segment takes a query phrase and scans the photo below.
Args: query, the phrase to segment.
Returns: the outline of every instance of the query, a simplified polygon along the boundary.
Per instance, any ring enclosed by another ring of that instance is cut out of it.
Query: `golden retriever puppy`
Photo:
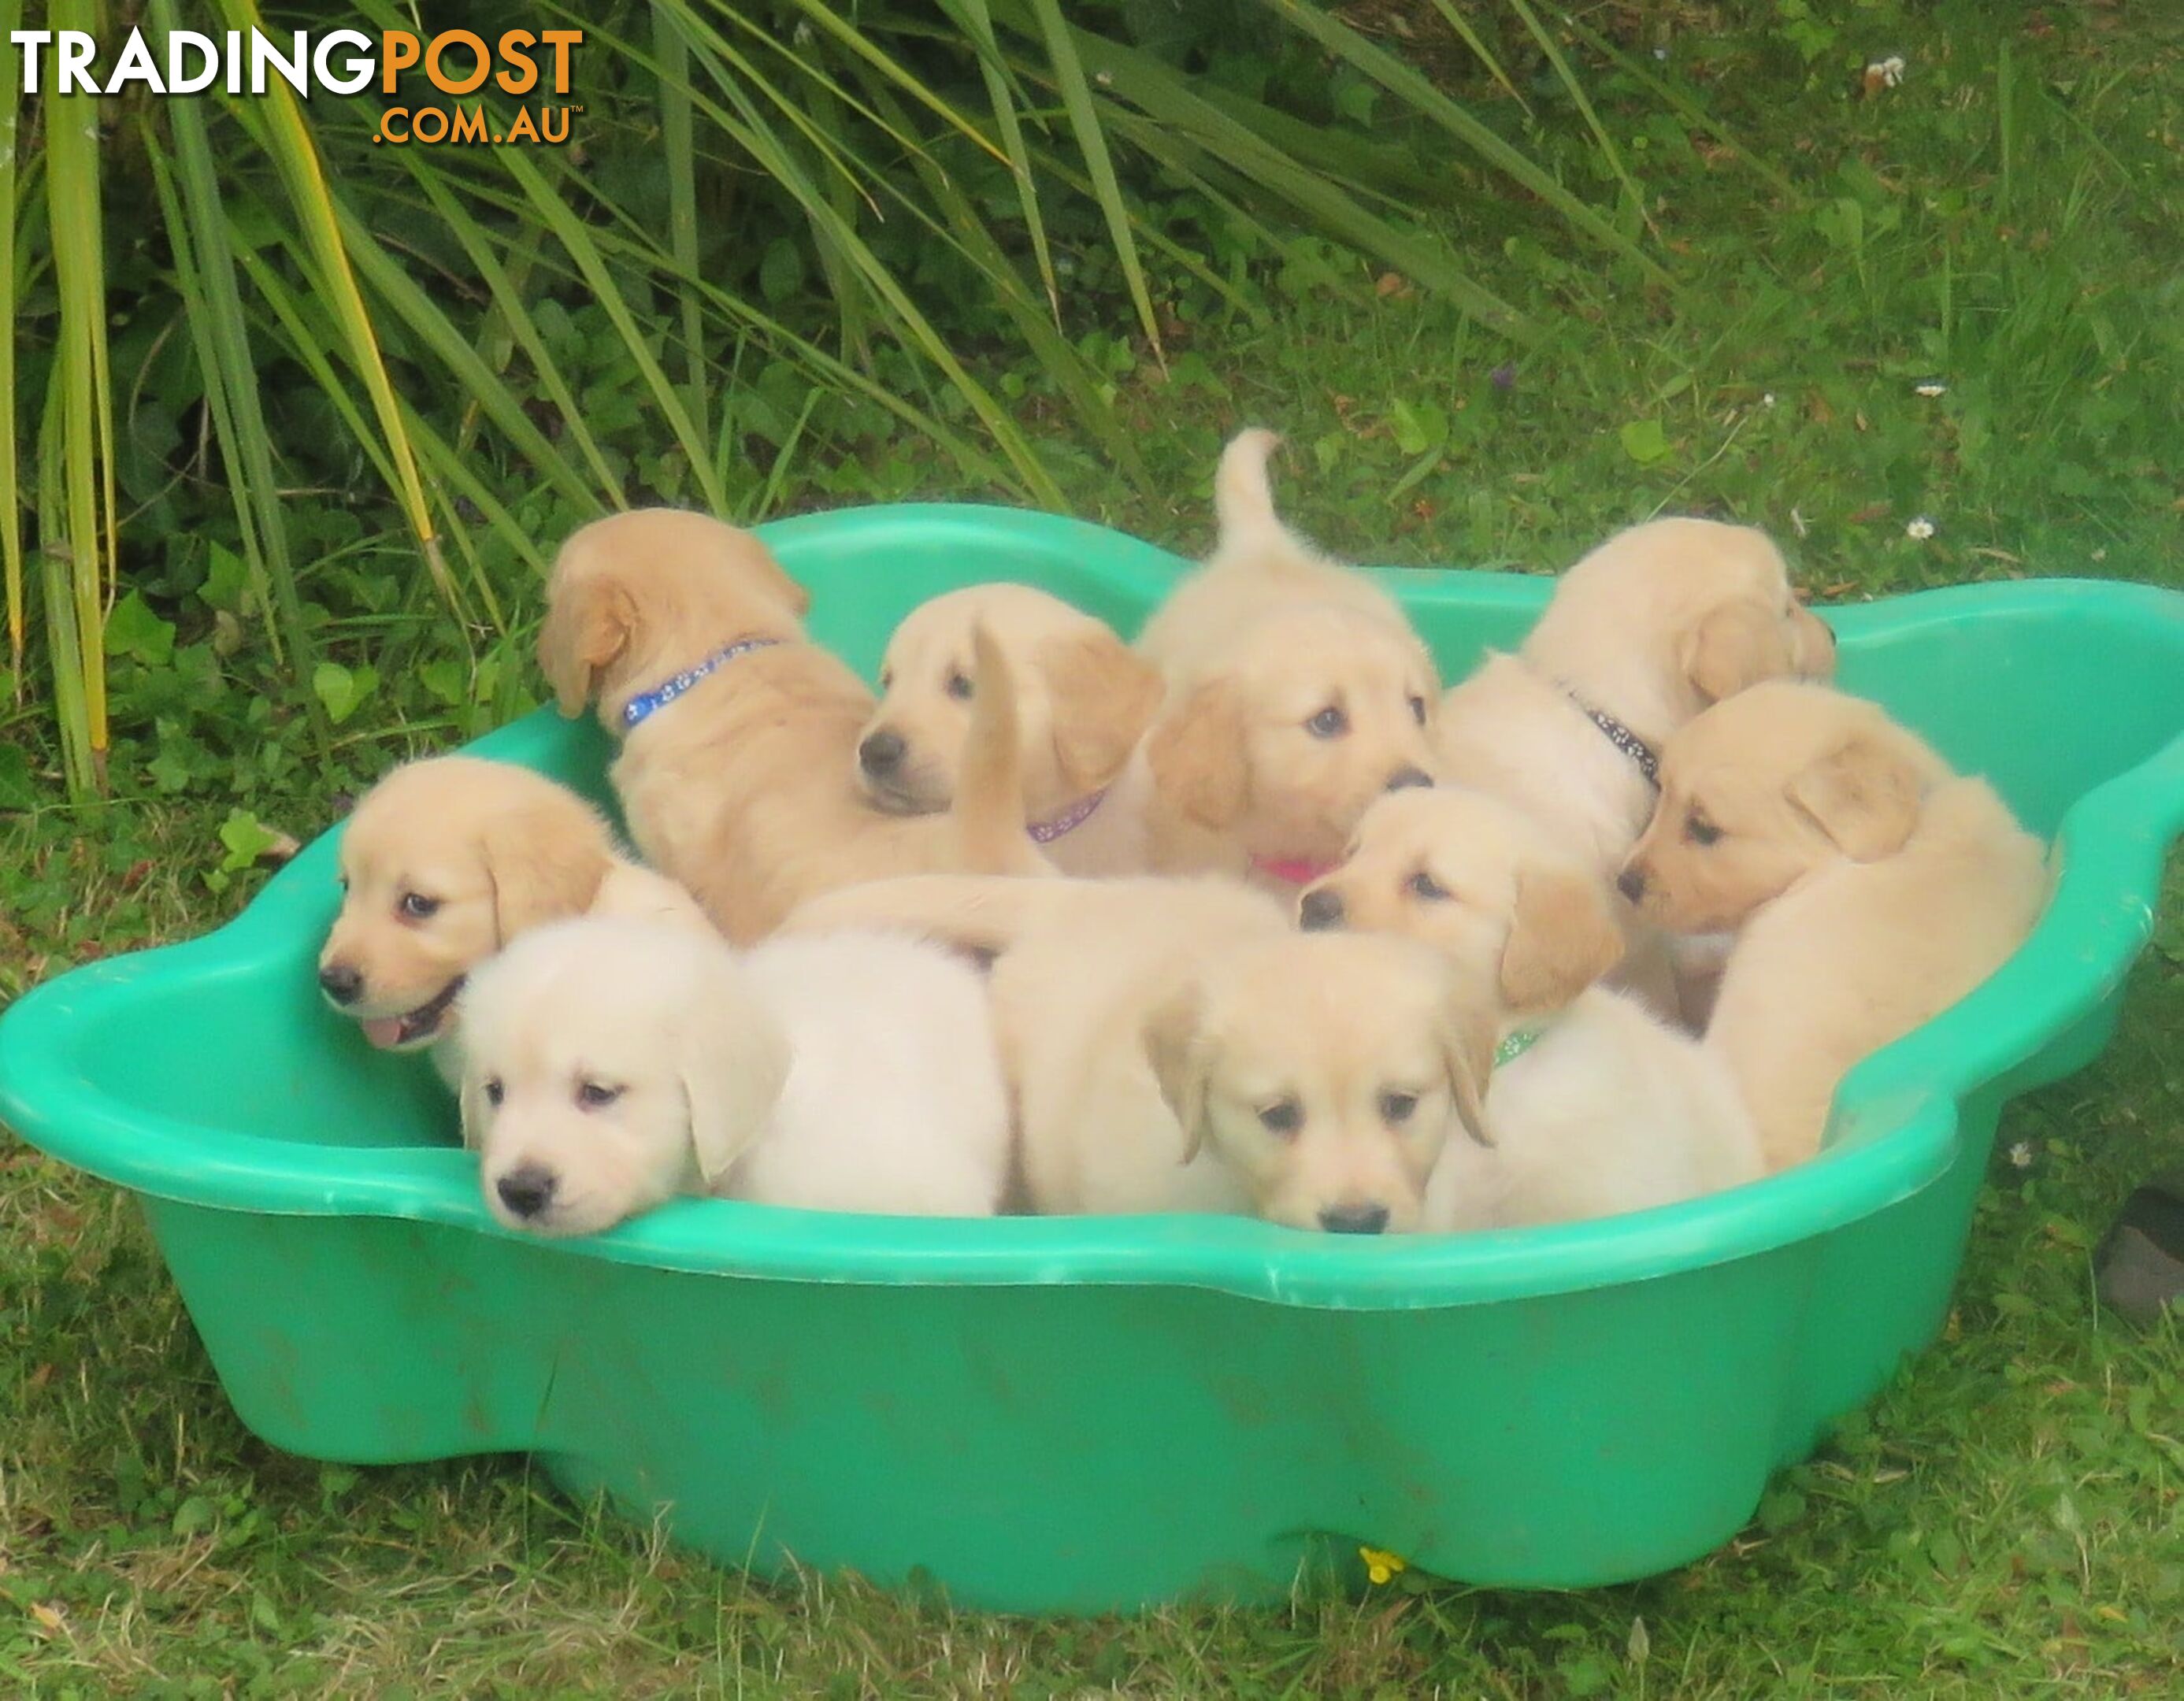
[[[705,914],[682,887],[621,855],[604,819],[574,792],[524,767],[461,755],[416,760],[392,770],[364,796],[344,828],[337,860],[345,897],[319,959],[319,985],[333,1008],[357,1020],[366,1040],[379,1048],[404,1050],[434,1045],[434,1060],[451,1084],[460,1073],[460,1057],[440,1042],[453,1033],[454,1002],[467,974],[520,934],[548,921],[592,913],[652,917],[710,932]]]
[[[1677,1202],[1757,1178],[1763,1171],[1755,1130],[1725,1066],[1696,1040],[1667,1026],[1630,995],[1596,984],[1620,959],[1623,935],[1604,881],[1522,812],[1483,792],[1444,787],[1387,796],[1366,812],[1344,865],[1301,895],[1299,918],[1306,929],[1384,929],[1423,941],[1496,993],[1499,1046],[1484,1106],[1494,1146],[1457,1142],[1444,1156],[1427,1189],[1424,1224],[1433,1230],[1512,1227],[1598,1217]]]
[[[1174,682],[1196,678],[1211,653],[1224,649],[1235,632],[1268,614],[1302,604],[1339,607],[1405,632],[1411,628],[1395,600],[1362,575],[1336,562],[1289,529],[1276,514],[1268,474],[1268,460],[1281,440],[1273,431],[1250,428],[1228,443],[1217,465],[1215,490],[1219,536],[1208,561],[1179,581],[1140,631],[1136,648]]]
[[[872,883],[822,896],[791,918],[790,931],[884,924],[995,955],[990,988],[1019,1113],[1024,1185],[1034,1209],[1055,1215],[1192,1211],[1256,1215],[1295,1227],[1364,1234],[1417,1226],[1428,1174],[1453,1130],[1484,1140],[1477,1094],[1494,1042],[1491,1007],[1464,976],[1426,948],[1384,937],[1296,935],[1279,903],[1238,882],[1214,878],[1038,881],[933,876]]]
[[[1754,1113],[1768,1163],[1779,1169],[1817,1151],[1836,1086],[1852,1065],[1958,1002],[2010,955],[2031,931],[2048,895],[2044,850],[1982,779],[1955,776],[1935,752],[1873,704],[1823,687],[1780,681],[1756,687],[1709,709],[1669,741],[1663,755],[1661,803],[1620,876],[1624,892],[1651,921],[1677,931],[1737,931],[1706,1039],[1732,1071]]]
[[[1161,702],[1161,675],[1102,622],[1044,592],[1014,583],[970,586],[930,599],[907,616],[891,636],[880,670],[881,698],[857,745],[857,779],[875,803],[891,813],[921,814],[945,809],[955,798],[975,699],[975,635],[982,628],[1006,657],[1017,689],[1025,808],[1030,836],[1060,870],[1067,874],[1110,875],[1143,872],[1146,864],[1143,770],[1123,784],[1134,753]]]
[[[1350,609],[1305,605],[1264,614],[1201,659],[1200,677],[1172,694],[1142,746],[1152,788],[1148,807],[1150,856],[1162,872],[1226,872],[1245,877],[1286,897],[1334,864],[1365,808],[1387,791],[1431,784],[1429,736],[1437,681],[1421,645],[1405,630]]]
[[[815,1209],[914,1215],[987,1215],[996,1209],[1009,1170],[1009,1111],[984,988],[978,974],[933,946],[872,932],[769,942],[741,957],[716,937],[642,920],[586,919],[537,929],[475,973],[460,1001],[467,1045],[460,1094],[465,1142],[481,1153],[481,1184],[488,1209],[508,1228],[553,1236],[593,1234],[686,1192]]]
[[[1527,810],[1612,881],[1654,806],[1657,753],[1662,742],[1708,706],[1763,680],[1782,676],[1825,680],[1834,670],[1834,640],[1828,628],[1796,600],[1780,552],[1758,528],[1674,517],[1628,528],[1600,545],[1563,574],[1545,612],[1515,654],[1495,653],[1442,699],[1435,731],[1435,775],[1443,781],[1485,790]],[[1679,992],[1666,942],[1635,930],[1622,977],[1666,1014],[1694,1016],[1705,995],[1702,972]]]
[[[552,573],[538,657],[564,715],[577,716],[589,702],[621,748],[609,774],[636,843],[647,859],[687,886],[733,941],[761,938],[805,895],[888,874],[955,869],[1029,874],[1052,871],[1026,834],[1014,703],[1005,659],[989,641],[980,643],[975,671],[994,684],[979,696],[954,807],[945,814],[898,818],[877,810],[854,781],[855,750],[874,707],[872,695],[843,662],[806,640],[800,622],[809,598],[754,536],[699,514],[653,509],[613,515],[580,528],[563,547]]]

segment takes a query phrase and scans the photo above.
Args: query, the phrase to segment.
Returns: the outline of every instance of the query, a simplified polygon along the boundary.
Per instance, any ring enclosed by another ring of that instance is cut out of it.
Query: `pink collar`
[[[1027,831],[1034,842],[1045,845],[1063,837],[1080,826],[1096,812],[1106,794],[1106,790],[1103,788],[1072,804],[1061,814],[1049,820],[1028,824]]]
[[[1336,861],[1320,861],[1301,859],[1273,859],[1253,855],[1251,864],[1255,871],[1289,884],[1300,887],[1312,883],[1340,866]]]

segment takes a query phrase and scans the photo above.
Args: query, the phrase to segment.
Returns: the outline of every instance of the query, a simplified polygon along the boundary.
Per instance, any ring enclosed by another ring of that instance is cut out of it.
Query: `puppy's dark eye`
[[[1405,1122],[1417,1109],[1418,1094],[1402,1092],[1387,1092],[1380,1095],[1379,1109],[1384,1120],[1392,1125]]]
[[[1264,1107],[1258,1113],[1262,1126],[1270,1132],[1283,1137],[1293,1136],[1302,1124],[1301,1109],[1295,1100],[1281,1099]]]
[[[579,1081],[576,1097],[577,1102],[581,1108],[588,1109],[601,1109],[612,1104],[623,1094],[623,1087],[588,1080]]]
[[[1723,836],[1721,829],[1696,812],[1686,818],[1685,836],[1689,842],[1700,846],[1710,846],[1719,842]]]
[[[1407,891],[1413,896],[1422,900],[1431,902],[1447,901],[1452,895],[1428,871],[1422,869],[1412,875],[1407,883]]]
[[[398,910],[404,918],[415,920],[426,920],[434,914],[441,906],[441,900],[424,894],[412,892],[403,894],[398,902]]]
[[[1412,696],[1407,701],[1416,723],[1422,726],[1427,723],[1428,706],[1425,698],[1421,696]]]
[[[485,1082],[483,1087],[484,1097],[488,1104],[497,1108],[502,1103],[504,1095],[504,1083],[498,1078],[491,1078]]]
[[[1342,736],[1349,730],[1349,720],[1344,710],[1340,706],[1329,705],[1315,714],[1305,722],[1306,730],[1318,739],[1330,739]]]
[[[944,687],[948,697],[959,701],[968,701],[973,697],[973,685],[972,680],[961,670],[950,672],[946,681]]]

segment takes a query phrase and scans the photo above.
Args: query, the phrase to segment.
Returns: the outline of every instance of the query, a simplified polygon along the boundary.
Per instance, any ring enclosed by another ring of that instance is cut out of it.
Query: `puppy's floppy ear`
[[[699,979],[690,1005],[674,1013],[680,1036],[679,1077],[686,1103],[694,1157],[700,1178],[710,1191],[759,1139],[786,1083],[791,1060],[790,1042],[778,1020],[752,992],[724,946],[716,969]]]
[[[1184,1144],[1180,1162],[1188,1164],[1197,1154],[1202,1144],[1209,1060],[1199,1039],[1203,1012],[1203,996],[1197,985],[1188,982],[1158,1003],[1147,1014],[1142,1032],[1147,1055],[1162,1095],[1184,1132]]]
[[[1051,639],[1039,648],[1034,659],[1045,678],[1052,710],[1053,739],[1056,764],[1067,784],[1079,792],[1089,792],[1110,782],[1127,762],[1159,708],[1164,687],[1159,672],[1112,632],[1101,630]]]
[[[1885,730],[1859,729],[1791,779],[1786,790],[1790,802],[1854,861],[1870,862],[1901,851],[1916,824],[1923,789],[1921,772],[1899,740],[1889,737]]]
[[[1689,683],[1704,703],[1712,704],[1763,681],[1782,675],[1791,670],[1778,615],[1751,597],[1743,597],[1714,609],[1684,639],[1682,665]]]
[[[1158,791],[1174,808],[1200,825],[1217,831],[1234,825],[1249,804],[1250,779],[1242,709],[1232,685],[1215,680],[1195,686],[1156,723],[1146,741],[1147,759]]]
[[[579,717],[595,694],[599,674],[628,647],[638,623],[635,600],[611,573],[604,570],[581,576],[566,572],[559,563],[549,587],[548,612],[538,635],[537,648],[540,669],[554,691],[559,712],[566,718]]]
[[[1518,876],[1513,920],[1500,961],[1501,996],[1512,1012],[1542,1014],[1561,1009],[1622,960],[1627,942],[1602,883],[1576,869],[1530,869]]]
[[[604,822],[574,794],[560,794],[494,818],[482,833],[479,848],[493,896],[497,932],[502,945],[543,922],[580,915],[589,909],[612,865],[611,842]]]
[[[1450,970],[1439,1042],[1452,1104],[1467,1134],[1480,1147],[1492,1148],[1496,1145],[1486,1120],[1484,1101],[1497,1042],[1489,1001],[1480,997],[1480,991],[1462,972]]]

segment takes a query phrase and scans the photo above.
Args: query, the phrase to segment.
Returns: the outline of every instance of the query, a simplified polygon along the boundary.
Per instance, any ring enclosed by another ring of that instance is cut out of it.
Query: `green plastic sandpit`
[[[730,1565],[850,1568],[887,1586],[941,1586],[962,1605],[1035,1611],[1125,1609],[1182,1598],[1271,1598],[1325,1569],[1353,1576],[1361,1544],[1477,1584],[1572,1587],[1637,1578],[1704,1554],[1746,1522],[1773,1469],[1800,1458],[1941,1326],[2002,1103],[2089,1062],[2109,1037],[2126,970],[2148,940],[2164,848],[2184,824],[2184,597],[2124,584],[2047,581],[1940,590],[1833,611],[1845,687],[1879,698],[1963,768],[1988,774],[2033,829],[2059,839],[2060,888],[2032,940],[1975,995],[1852,1074],[1817,1161],[1761,1183],[1675,1208],[1554,1230],[1364,1241],[1215,1217],[919,1222],[683,1200],[597,1239],[544,1244],[496,1226],[428,1063],[376,1053],[316,995],[314,959],[337,905],[334,829],[307,848],[236,921],[201,940],[80,968],[29,994],[0,1021],[0,1115],[32,1142],[136,1194],[231,1400],[254,1431],[294,1454],[361,1465],[525,1450],[572,1494],[598,1493]],[[1185,564],[1131,537],[1055,517],[969,507],[903,506],[807,516],[764,531],[815,598],[814,632],[869,672],[898,617],[941,589],[1000,577],[1038,583],[1131,629]],[[1522,575],[1389,572],[1450,678],[1524,631],[1550,586]],[[601,735],[542,711],[473,747],[603,794]]]

